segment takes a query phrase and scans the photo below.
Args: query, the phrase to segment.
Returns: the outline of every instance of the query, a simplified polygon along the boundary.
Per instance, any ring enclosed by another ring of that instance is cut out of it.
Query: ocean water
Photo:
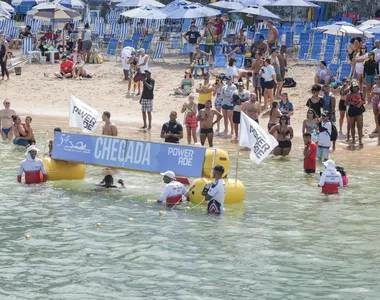
[[[291,157],[284,159],[267,158],[259,167],[249,161],[247,152],[241,152],[239,162],[239,178],[246,186],[246,198],[243,204],[227,205],[225,213],[222,217],[206,216],[204,207],[198,207],[185,213],[183,205],[172,211],[155,203],[164,186],[160,176],[129,172],[122,172],[119,177],[123,178],[128,188],[120,192],[97,192],[94,187],[102,178],[102,168],[88,167],[86,180],[73,182],[63,181],[31,186],[15,183],[18,164],[24,157],[24,151],[9,144],[0,143],[0,181],[1,193],[0,216],[0,299],[192,299],[380,299],[379,218],[380,212],[378,152],[338,150],[334,155],[348,172],[349,186],[338,195],[323,196],[317,186],[319,175],[305,176],[302,171],[301,145],[293,150]],[[235,161],[236,153],[231,152],[231,162]],[[320,163],[317,168],[322,171],[324,167]],[[158,216],[161,210],[165,211],[164,216]],[[231,170],[230,179],[235,176]]]

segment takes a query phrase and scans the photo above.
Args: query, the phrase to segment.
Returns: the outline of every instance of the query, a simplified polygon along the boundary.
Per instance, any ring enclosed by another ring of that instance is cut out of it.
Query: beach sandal
[[[79,80],[83,80],[84,79],[80,76],[79,75]]]

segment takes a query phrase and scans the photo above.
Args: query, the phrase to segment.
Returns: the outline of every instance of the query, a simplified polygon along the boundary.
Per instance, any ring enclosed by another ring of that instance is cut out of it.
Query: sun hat
[[[336,165],[334,161],[332,160],[327,160],[327,161],[322,163],[325,165],[326,169],[335,169]]]

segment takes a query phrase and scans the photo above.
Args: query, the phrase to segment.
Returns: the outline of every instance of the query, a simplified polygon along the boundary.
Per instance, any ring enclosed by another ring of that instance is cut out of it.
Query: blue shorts
[[[29,143],[29,141],[28,140],[24,140],[22,139],[16,140],[16,137],[13,141],[13,144],[26,147]]]
[[[324,159],[328,159],[329,157],[329,148],[327,147],[318,146],[317,151],[316,157],[320,159],[322,158]]]
[[[365,79],[367,84],[373,84],[375,83],[375,79],[376,75],[365,75]]]
[[[227,110],[233,110],[233,106],[231,105],[232,106],[228,105],[222,105],[222,109]]]
[[[213,214],[220,215],[222,212],[221,205],[218,201],[211,199],[207,204],[207,210],[208,214]]]
[[[12,128],[3,128],[1,129],[6,136],[8,136],[8,135]]]
[[[219,96],[220,97],[216,97],[215,104],[215,108],[222,108],[222,106],[223,98]]]

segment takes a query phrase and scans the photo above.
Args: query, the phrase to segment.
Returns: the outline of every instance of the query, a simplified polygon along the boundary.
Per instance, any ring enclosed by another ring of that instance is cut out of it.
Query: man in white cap
[[[17,180],[20,184],[22,179],[22,174],[25,173],[25,183],[30,184],[38,183],[42,182],[46,182],[47,178],[47,173],[44,165],[41,159],[37,158],[37,154],[38,150],[35,145],[33,145],[27,148],[26,153],[27,158],[21,162],[17,177]],[[42,177],[41,179],[40,173],[42,173]]]
[[[163,180],[165,184],[166,182],[166,186],[163,192],[159,198],[158,197],[157,203],[167,202],[165,203],[168,205],[174,205],[180,202],[182,202],[182,196],[185,196],[188,201],[189,197],[188,192],[182,183],[176,181],[175,177],[175,173],[172,171],[166,171],[165,173],[161,173],[162,176],[163,174]]]
[[[329,194],[334,194],[338,193],[339,188],[343,188],[343,183],[341,174],[336,170],[336,166],[335,162],[331,160],[327,160],[327,161],[322,163],[325,165],[326,169],[321,175],[320,181],[319,183],[319,187],[322,187],[322,193]]]

